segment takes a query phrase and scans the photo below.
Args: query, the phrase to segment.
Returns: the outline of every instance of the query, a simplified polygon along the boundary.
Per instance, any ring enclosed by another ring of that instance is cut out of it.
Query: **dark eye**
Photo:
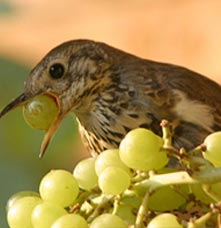
[[[55,79],[57,79],[61,78],[64,74],[65,70],[63,65],[59,63],[56,63],[52,65],[49,70],[50,76]]]

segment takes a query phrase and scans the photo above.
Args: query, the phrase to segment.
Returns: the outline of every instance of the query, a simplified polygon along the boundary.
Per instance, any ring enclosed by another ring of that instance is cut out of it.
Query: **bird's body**
[[[107,148],[116,148],[122,139],[129,130],[139,127],[149,128],[161,136],[161,130],[160,123],[162,119],[167,119],[172,123],[174,144],[177,148],[182,147],[190,149],[200,144],[209,133],[216,131],[221,130],[221,87],[213,81],[199,74],[185,68],[174,65],[156,62],[140,58],[117,49],[102,43],[86,40],[78,40],[64,43],[49,52],[46,56],[32,71],[25,85],[24,100],[34,96],[40,93],[50,93],[58,98],[60,105],[60,112],[61,120],[68,112],[74,112],[77,117],[79,123],[81,135],[83,140],[92,154],[100,153]],[[55,64],[63,66],[62,75],[55,76],[50,72],[55,68]]]
[[[117,58],[107,71],[108,77],[112,78],[111,83],[100,87],[100,92],[95,94],[95,98],[91,104],[91,109],[87,110],[87,115],[82,115],[76,111],[75,112],[79,120],[81,132],[85,142],[89,147],[90,151],[100,152],[106,148],[110,148],[117,147],[124,136],[129,130],[139,127],[149,128],[159,135],[163,134],[159,123],[165,118],[174,124],[174,145],[177,147],[183,147],[190,149],[200,144],[209,133],[217,130],[221,130],[221,87],[203,76],[182,67],[145,60],[125,53],[117,53],[120,51],[115,49],[116,53],[112,52]],[[118,57],[122,54],[122,58]]]

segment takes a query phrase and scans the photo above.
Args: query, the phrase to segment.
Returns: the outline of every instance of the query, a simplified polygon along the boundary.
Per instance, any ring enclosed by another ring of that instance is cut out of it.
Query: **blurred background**
[[[221,0],[188,0],[184,1],[170,0],[140,0],[136,1],[128,0],[84,0],[80,1],[74,0],[64,0],[60,1],[48,0],[0,0],[0,109],[23,91],[23,83],[32,67],[52,48],[56,45],[69,39],[87,38],[105,42],[111,45],[145,58],[182,65],[207,76],[221,83]],[[32,129],[24,122],[21,109],[16,109],[0,120],[0,181],[1,185],[0,208],[0,228],[7,227],[5,216],[5,205],[7,200],[13,193],[23,190],[37,190],[39,182],[43,175],[51,169],[56,168],[64,168],[71,171],[77,161],[90,155],[83,150],[77,131],[76,124],[73,116],[67,117],[55,137],[43,159],[39,161],[38,154],[43,132]]]

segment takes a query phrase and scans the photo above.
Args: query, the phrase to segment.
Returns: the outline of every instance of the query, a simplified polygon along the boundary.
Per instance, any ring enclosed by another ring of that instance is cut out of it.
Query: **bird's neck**
[[[83,108],[74,112],[77,118],[79,127],[79,130],[82,140],[92,155],[95,154],[99,153],[108,148],[108,149],[113,147],[113,145],[117,145],[118,143],[117,141],[115,144],[108,142],[108,129],[113,127],[114,126],[116,121],[114,120],[113,116],[109,116],[105,109],[98,101],[94,100],[93,102],[85,104],[84,108]]]

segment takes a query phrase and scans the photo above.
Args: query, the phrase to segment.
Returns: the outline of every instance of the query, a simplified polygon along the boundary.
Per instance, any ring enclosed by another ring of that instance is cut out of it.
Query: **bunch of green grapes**
[[[7,205],[7,217],[8,223],[11,228],[122,228],[130,227],[135,228],[186,228],[219,227],[221,223],[221,132],[217,132],[208,136],[203,143],[191,151],[185,151],[185,147],[178,150],[172,146],[170,127],[168,121],[162,121],[163,138],[158,136],[149,130],[140,128],[130,131],[120,143],[119,148],[106,150],[96,157],[90,157],[80,161],[76,166],[72,173],[65,170],[52,170],[42,178],[39,187],[39,193],[26,191],[17,193],[10,198]],[[58,113],[58,108],[56,104],[51,110],[55,114],[52,119],[45,120],[45,112],[49,110],[41,109],[34,118],[28,118],[34,112],[25,112],[26,118],[30,125],[36,127],[34,124],[42,120],[41,128],[47,129]],[[43,102],[46,108],[49,101],[53,105],[54,100],[48,97]]]

